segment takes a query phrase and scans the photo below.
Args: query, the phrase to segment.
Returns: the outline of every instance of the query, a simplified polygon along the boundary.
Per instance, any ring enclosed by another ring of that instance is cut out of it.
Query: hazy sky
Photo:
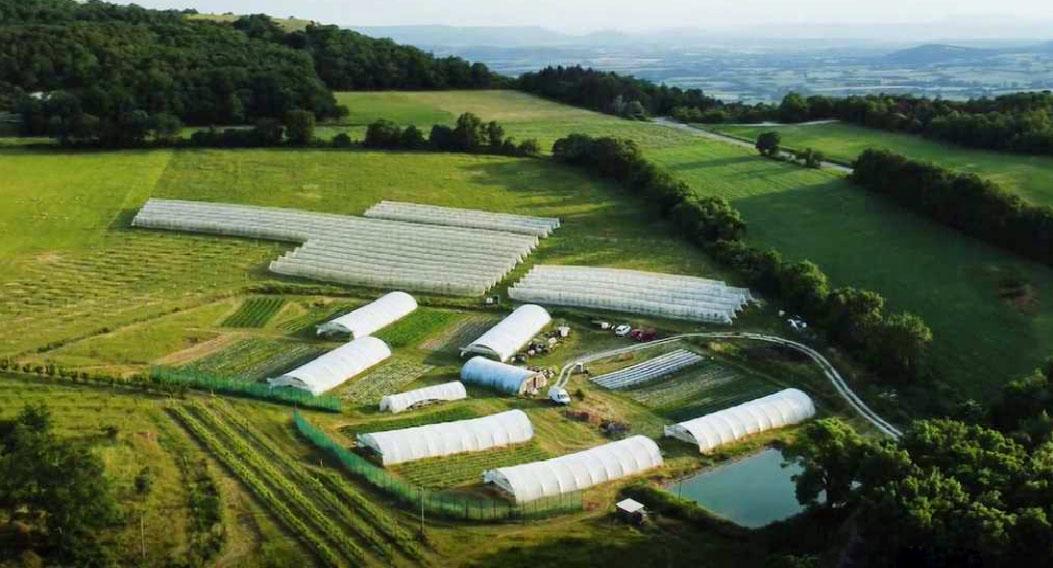
[[[705,29],[724,29],[766,24],[819,23],[886,23],[932,21],[946,24],[951,32],[955,25],[946,20],[1000,23],[1004,25],[1014,21],[1033,26],[1036,20],[1053,20],[1053,1],[1041,0],[875,0],[137,0],[141,6],[163,8],[194,8],[203,12],[265,13],[283,17],[292,16],[349,26],[431,24],[466,25],[536,25],[569,32],[593,31],[598,29],[643,30],[676,27],[695,27]]]

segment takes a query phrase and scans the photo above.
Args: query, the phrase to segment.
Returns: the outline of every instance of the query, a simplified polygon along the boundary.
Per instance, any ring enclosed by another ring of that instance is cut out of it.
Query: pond
[[[795,486],[791,478],[802,469],[796,464],[783,468],[783,455],[776,449],[767,449],[747,458],[703,471],[668,486],[667,490],[685,499],[692,500],[708,510],[743,527],[756,528],[794,516],[805,508],[796,499]]]

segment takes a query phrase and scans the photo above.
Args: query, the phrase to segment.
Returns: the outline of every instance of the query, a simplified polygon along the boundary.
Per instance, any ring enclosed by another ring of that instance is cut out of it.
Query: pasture
[[[867,195],[831,172],[815,171],[759,158],[752,151],[655,124],[634,122],[569,107],[515,92],[485,91],[477,92],[397,93],[404,121],[444,111],[453,117],[466,110],[503,123],[509,136],[538,138],[547,149],[553,139],[573,132],[634,138],[651,158],[704,194],[723,195],[743,212],[749,228],[749,238],[758,245],[775,247],[791,259],[811,259],[830,275],[833,286],[850,285],[871,288],[886,296],[891,311],[910,311],[921,315],[935,331],[934,365],[971,396],[984,397],[996,391],[1002,383],[1030,371],[1046,357],[1053,334],[1053,309],[1048,304],[1053,293],[1053,272],[919,218],[875,196]],[[961,155],[993,154],[973,167],[996,172],[1013,171],[1034,187],[1047,186],[1040,174],[1053,168],[1017,165],[1050,160],[962,150]],[[383,113],[385,93],[343,93],[340,98],[366,121]],[[836,124],[792,127],[796,129],[840,129],[866,137],[885,136],[879,131]],[[914,144],[902,147],[898,134],[888,142],[903,149],[934,144],[916,137],[904,137]],[[1004,298],[1012,283],[1022,282],[1028,292],[1024,297]],[[553,238],[566,237],[573,224],[568,222]],[[527,209],[542,215],[556,214],[549,209]],[[588,263],[615,265],[598,258]],[[793,137],[784,133],[786,143],[793,146]],[[419,111],[411,111],[410,101],[416,101]]]
[[[874,148],[891,150],[915,159],[931,161],[948,168],[975,173],[994,182],[1036,204],[1053,205],[1053,158],[966,148],[912,135],[862,127],[845,123],[822,124],[767,127],[736,125],[706,125],[707,129],[753,140],[763,131],[776,131],[782,135],[783,146],[795,149],[810,147],[823,151],[827,156],[842,162],[851,162],[865,149]]]

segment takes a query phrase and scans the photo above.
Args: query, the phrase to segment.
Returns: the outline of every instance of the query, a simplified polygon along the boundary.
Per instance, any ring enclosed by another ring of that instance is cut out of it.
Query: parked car
[[[624,337],[630,334],[632,330],[631,326],[624,324],[616,327],[614,331],[615,335],[619,337]]]

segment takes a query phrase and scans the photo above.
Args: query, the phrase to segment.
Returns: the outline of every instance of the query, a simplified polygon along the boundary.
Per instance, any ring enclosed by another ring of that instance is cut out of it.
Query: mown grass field
[[[704,194],[723,195],[745,214],[750,238],[759,245],[776,247],[789,258],[815,260],[831,277],[834,285],[853,285],[877,290],[888,298],[890,310],[918,312],[935,331],[934,361],[937,367],[972,396],[985,397],[996,391],[1003,382],[1031,370],[1047,356],[1053,336],[1053,272],[928,222],[880,199],[857,190],[835,173],[808,170],[759,158],[749,150],[659,125],[633,122],[560,105],[518,93],[487,91],[466,93],[403,93],[396,95],[404,121],[426,125],[438,111],[454,116],[466,109],[503,122],[510,136],[539,138],[547,147],[554,138],[573,132],[629,137],[638,141],[646,154]],[[1035,187],[1044,186],[1034,173],[1047,171],[1036,165],[1032,170],[1013,164],[1047,161],[994,154],[973,166],[986,171],[991,162],[1004,161],[991,172],[1017,171]],[[364,122],[383,113],[385,93],[347,93],[340,96]],[[1003,281],[1021,278],[1030,285],[1031,296],[1008,304],[1000,296]],[[883,133],[838,125],[820,125],[797,128],[846,128],[872,137]],[[917,146],[933,145],[925,140],[908,137]],[[419,110],[413,111],[410,102],[417,101]],[[793,144],[792,136],[784,134],[788,144]]]
[[[335,287],[289,295],[279,304],[258,287],[278,282],[265,265],[289,245],[129,229],[130,216],[149,196],[256,204],[358,215],[381,198],[558,217],[564,223],[527,261],[601,265],[726,278],[711,260],[677,235],[647,206],[619,189],[548,161],[433,153],[273,149],[74,153],[2,147],[0,174],[6,174],[0,223],[15,236],[0,244],[0,319],[0,356],[32,362],[131,373],[159,364],[260,381],[338,343],[316,339],[313,326],[362,304],[376,293]],[[888,296],[892,308],[921,312],[937,332],[936,359],[962,389],[982,395],[1043,359],[1053,328],[1046,302],[1053,289],[1052,274],[869,198],[836,176],[760,159],[750,152],[659,125],[634,123],[507,92],[464,93],[361,93],[340,95],[353,111],[346,124],[325,129],[354,129],[379,116],[426,125],[469,110],[504,123],[510,135],[550,141],[572,132],[634,137],[648,154],[700,191],[727,196],[745,213],[754,242],[776,246],[790,257],[815,259],[840,284],[869,286]],[[748,349],[728,345],[710,346],[721,364],[624,394],[592,386],[583,374],[570,378],[575,409],[588,411],[592,421],[572,420],[543,400],[522,400],[473,389],[469,400],[395,416],[377,412],[379,395],[455,379],[460,360],[456,351],[504,314],[469,300],[430,305],[379,334],[396,348],[396,356],[333,391],[347,402],[342,414],[320,414],[311,418],[349,446],[356,432],[524,409],[535,427],[535,440],[527,450],[407,466],[403,475],[431,487],[471,484],[486,466],[573,452],[605,442],[599,419],[627,421],[631,432],[657,437],[671,420],[795,384],[810,390],[826,413],[841,409],[824,378],[807,365],[773,362],[756,374],[722,367],[749,364]],[[207,453],[222,491],[232,537],[224,551],[229,563],[265,555],[282,566],[329,559],[332,564],[411,563],[415,552],[396,534],[370,524],[367,506],[347,512],[339,507],[360,490],[396,525],[413,522],[409,513],[389,508],[357,483],[345,487],[289,426],[290,409],[257,402],[175,401],[171,413],[157,400],[126,394],[110,409],[107,390],[75,402],[88,408],[60,416],[66,430],[108,419],[139,404],[201,456]],[[565,546],[566,561],[653,559],[655,547],[676,552],[676,559],[734,559],[737,566],[759,565],[760,550],[682,525],[652,536],[610,527],[603,517],[617,490],[616,483],[589,494],[590,511],[544,523],[498,526],[429,525],[424,556],[488,565],[553,560]],[[574,355],[627,345],[628,340],[590,329],[588,313],[557,311],[575,330],[562,348],[531,363],[556,369]],[[1033,287],[1033,302],[1008,306],[998,298],[999,282],[1009,276],[1025,278]],[[685,445],[665,444],[668,476],[699,466],[699,454]],[[748,316],[736,327],[777,329],[769,310]],[[732,447],[734,453],[792,433],[791,429]],[[20,378],[12,383],[11,400],[31,391]],[[75,397],[47,389],[44,395],[63,405]],[[132,461],[113,460],[114,475],[126,475]],[[184,537],[158,535],[157,551]],[[153,428],[143,421],[126,427],[137,432]],[[299,492],[281,480],[295,480]]]
[[[808,147],[818,149],[838,161],[851,162],[866,148],[877,148],[891,150],[915,159],[928,160],[949,168],[975,173],[998,183],[1008,190],[1016,192],[1034,203],[1053,205],[1053,158],[974,149],[943,143],[917,136],[861,127],[844,123],[827,123],[823,124],[767,127],[732,125],[707,125],[705,128],[753,140],[763,131],[775,131],[781,133],[784,146],[796,149]]]

